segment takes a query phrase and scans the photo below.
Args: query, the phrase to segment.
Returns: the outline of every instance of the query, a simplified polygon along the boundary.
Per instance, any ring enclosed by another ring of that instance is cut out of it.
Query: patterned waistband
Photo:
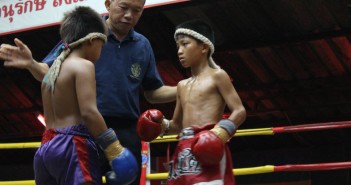
[[[179,135],[179,140],[183,140],[193,138],[194,136],[194,129],[192,127],[188,127],[183,129],[182,129]]]
[[[82,124],[78,124],[80,125],[76,125],[68,127],[56,129],[51,129],[45,130],[42,136],[42,144],[43,144],[49,141],[54,138],[57,134],[71,135],[75,135],[85,137],[91,137],[86,126]]]

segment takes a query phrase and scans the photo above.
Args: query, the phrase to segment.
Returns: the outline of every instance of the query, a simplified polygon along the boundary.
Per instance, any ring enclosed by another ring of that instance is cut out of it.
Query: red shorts
[[[178,184],[187,185],[235,185],[235,181],[234,176],[232,170],[232,163],[231,154],[227,145],[222,159],[218,165],[203,166],[198,162],[194,156],[191,151],[191,144],[194,139],[194,135],[204,130],[206,130],[209,128],[203,129],[194,129],[190,127],[182,130],[180,134],[180,139],[174,153],[169,165],[169,174],[168,178],[167,185],[180,185]]]

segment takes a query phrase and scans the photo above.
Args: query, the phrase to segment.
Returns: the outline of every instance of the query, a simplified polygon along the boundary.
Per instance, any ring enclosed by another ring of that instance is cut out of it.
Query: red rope
[[[347,128],[351,127],[351,121],[345,121],[341,122],[333,122],[321,123],[309,124],[305,124],[293,126],[275,127],[273,128],[273,132],[276,133],[286,133],[293,132],[308,131],[321,130],[334,129]]]
[[[337,162],[333,163],[329,163],[311,164],[303,164],[291,165],[275,166],[274,168],[274,172],[291,171],[315,171],[330,170],[349,169],[351,168],[351,162]]]

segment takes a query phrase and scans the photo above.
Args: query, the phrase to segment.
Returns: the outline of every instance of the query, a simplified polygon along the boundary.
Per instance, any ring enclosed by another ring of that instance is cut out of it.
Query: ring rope
[[[342,122],[329,122],[323,123],[305,124],[297,125],[293,126],[281,127],[274,127],[273,130],[274,133],[286,133],[304,131],[325,130],[330,129],[335,129],[351,127],[351,121],[344,121]]]
[[[287,165],[277,166],[269,165],[254,167],[245,168],[233,169],[233,173],[238,176],[239,175],[261,174],[264,173],[281,172],[286,171],[290,172],[295,171],[309,171],[332,170],[347,169],[351,168],[351,162],[339,162],[335,163],[306,164]],[[264,135],[273,135],[277,133],[287,133],[305,131],[323,130],[330,129],[348,128],[351,127],[351,121],[346,121],[342,122],[333,122],[310,124],[305,124],[292,126],[278,127],[267,128],[251,129],[246,129],[238,130],[235,136],[241,136]],[[8,143],[0,144],[0,149],[10,149],[33,148],[37,148],[40,146],[40,142],[28,142],[26,143]],[[12,184],[25,185],[35,185],[35,180],[22,180],[20,181],[0,181],[0,185],[8,185]],[[147,174],[146,178],[149,180],[158,180],[167,179],[169,173],[161,173]],[[175,135],[168,135],[161,138],[156,139],[151,143],[165,142],[169,142],[178,141],[177,136]],[[105,177],[102,178],[104,184],[106,181]]]
[[[41,144],[40,142],[27,142],[23,143],[0,143],[0,149],[15,149],[32,148],[39,148]]]
[[[20,180],[18,181],[0,181],[0,185],[15,185],[13,184],[20,185],[36,185],[35,182],[35,180]],[[105,185],[106,181],[106,177],[104,175],[102,178],[102,181]]]
[[[249,129],[245,129],[239,130],[235,133],[234,137],[244,136],[263,135],[272,135],[282,133],[302,132],[332,129],[350,128],[351,126],[351,121],[342,121],[340,122],[328,122],[324,123],[306,124],[297,125],[293,126],[271,127],[267,128]],[[175,142],[178,141],[177,136],[178,135],[168,135],[167,137],[163,135],[163,138],[159,137],[152,141],[151,143],[171,142]]]
[[[269,165],[255,167],[243,168],[233,169],[233,174],[236,176],[246,175],[261,174],[265,173],[282,172],[288,172],[309,171],[320,171],[333,170],[350,169],[351,167],[351,161],[349,162],[339,162],[329,163],[307,164],[292,164],[279,166]],[[167,171],[166,173],[161,173],[147,174],[147,179],[152,180],[166,180],[168,176],[168,175]]]
[[[306,164],[295,164],[283,165],[279,166],[269,165],[253,167],[233,169],[233,174],[237,176],[246,175],[261,174],[265,173],[284,172],[288,172],[311,171],[320,171],[333,170],[350,169],[351,167],[351,161],[349,162],[340,162],[328,163]],[[21,185],[35,185],[35,181],[33,180],[22,180],[20,181],[0,181],[0,185],[14,185],[12,184]],[[167,172],[163,173],[159,173],[149,174],[146,176],[148,180],[166,180],[168,176]],[[102,180],[104,184],[105,182],[106,184],[106,180],[104,176]]]
[[[234,137],[246,136],[263,135],[271,135],[283,133],[288,133],[297,132],[322,130],[333,129],[350,128],[351,126],[351,121],[343,121],[341,122],[328,122],[324,123],[306,124],[297,125],[293,126],[273,127],[265,128],[249,129],[245,129],[237,130],[236,135],[235,133]],[[0,149],[12,149],[33,148],[37,148],[40,146],[40,142],[29,142],[25,143],[0,143]],[[167,135],[165,136],[156,138],[155,140],[151,141],[151,143],[178,142],[177,135]]]

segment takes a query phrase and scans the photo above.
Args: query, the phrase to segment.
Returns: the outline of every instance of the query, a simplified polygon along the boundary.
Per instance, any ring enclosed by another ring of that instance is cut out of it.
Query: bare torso
[[[82,122],[76,94],[75,76],[74,78],[76,68],[83,64],[82,59],[73,57],[68,57],[62,64],[60,72],[55,84],[55,89],[54,93],[47,89],[45,83],[42,83],[42,91],[43,103],[46,125],[47,123],[47,128],[62,128],[78,124]]]
[[[221,118],[226,104],[224,100],[218,90],[216,86],[216,82],[213,77],[213,76],[217,69],[212,69],[207,72],[194,77],[183,80],[179,83],[179,89],[178,93],[182,109],[182,127],[185,128],[190,126],[195,125],[201,126],[210,123],[214,123],[218,122]]]

